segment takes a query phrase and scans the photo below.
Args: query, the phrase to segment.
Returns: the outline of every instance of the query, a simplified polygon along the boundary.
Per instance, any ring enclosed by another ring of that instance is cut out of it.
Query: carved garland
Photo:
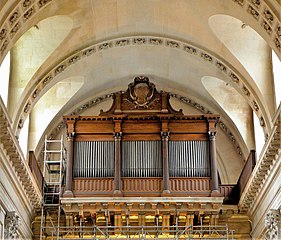
[[[122,47],[130,45],[139,45],[162,46],[176,48],[201,59],[211,64],[222,72],[228,78],[229,82],[240,89],[242,94],[243,94],[259,117],[260,121],[262,127],[266,127],[265,121],[253,93],[246,87],[242,77],[226,63],[223,63],[223,60],[216,57],[210,53],[203,50],[196,46],[179,41],[159,37],[143,36],[138,37],[129,37],[122,39],[118,39],[96,44],[90,47],[83,49],[67,58],[60,63],[50,71],[37,80],[32,94],[26,102],[23,110],[17,123],[17,134],[19,134],[25,120],[30,112],[32,107],[37,101],[37,97],[42,90],[58,75],[74,64],[82,59],[100,51],[115,47]],[[268,129],[264,129],[266,135]]]
[[[115,94],[118,92],[113,92],[115,93],[107,94],[89,101],[88,102],[83,104],[67,115],[80,115],[87,109],[99,104],[100,103],[105,100],[110,98]],[[205,114],[212,114],[212,112],[210,111],[205,107],[191,99],[186,97],[180,96],[182,95],[171,93],[173,92],[168,92],[169,96],[176,99],[182,102],[195,108],[201,112]],[[240,157],[244,159],[245,159],[245,156],[243,156],[241,148],[239,145],[238,141],[237,141],[232,133],[220,119],[219,122],[219,126],[227,135],[231,141]],[[51,132],[48,136],[48,139],[54,139],[61,130],[65,128],[65,124],[62,120]]]

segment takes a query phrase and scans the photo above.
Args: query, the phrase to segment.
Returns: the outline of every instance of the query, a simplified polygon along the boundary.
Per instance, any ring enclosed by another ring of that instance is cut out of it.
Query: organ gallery
[[[67,140],[65,164],[57,164],[51,161],[47,161],[46,170],[49,163],[51,171],[47,171],[44,175],[52,178],[57,177],[60,171],[60,179],[64,182],[63,186],[56,185],[49,182],[45,189],[45,214],[54,207],[58,206],[65,216],[65,227],[60,227],[62,235],[71,236],[93,236],[97,238],[102,237],[106,228],[106,236],[111,237],[140,235],[144,230],[149,235],[159,237],[171,236],[178,237],[196,236],[196,227],[200,226],[203,234],[211,236],[214,232],[203,232],[202,227],[211,227],[214,231],[222,227],[217,233],[216,237],[228,233],[229,229],[225,226],[220,226],[219,218],[223,202],[227,200],[236,201],[231,194],[236,187],[220,184],[217,167],[216,152],[216,126],[219,120],[219,115],[212,114],[192,115],[184,115],[182,110],[174,110],[170,103],[170,95],[166,92],[157,90],[156,86],[145,76],[138,76],[128,86],[127,90],[113,94],[113,104],[108,111],[100,110],[99,116],[64,116]],[[46,236],[59,234],[55,231],[50,231],[47,221],[42,221],[41,235]],[[57,197],[51,195],[62,186]]]

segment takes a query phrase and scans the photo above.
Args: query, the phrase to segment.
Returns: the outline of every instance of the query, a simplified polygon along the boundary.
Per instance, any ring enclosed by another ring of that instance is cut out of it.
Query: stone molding
[[[274,126],[269,137],[268,138],[261,153],[257,163],[247,184],[243,192],[239,202],[239,209],[246,212],[250,212],[253,205],[257,198],[259,193],[263,189],[266,180],[271,173],[271,169],[273,169],[275,165],[277,165],[281,155],[281,104],[280,104],[275,116],[273,120],[273,124]]]
[[[14,8],[10,10],[10,14],[6,18],[1,26],[0,31],[0,52],[3,57],[9,49],[8,47],[11,42],[15,41],[15,35],[20,29],[24,27],[25,23],[29,20],[41,10],[46,6],[54,0],[22,0],[17,3]],[[279,54],[281,51],[281,26],[280,19],[276,16],[271,8],[265,1],[259,0],[231,0],[238,4],[246,13],[250,15],[256,20],[262,31],[266,33],[270,38],[274,46]],[[165,43],[171,47],[179,47],[177,42],[171,41]],[[110,47],[110,44],[103,44],[99,46],[100,50]],[[119,40],[118,43],[119,46],[123,46],[123,44],[126,44],[126,40]],[[151,44],[159,44],[160,40],[151,40]]]
[[[12,166],[11,171],[13,169],[18,177],[19,181],[26,193],[33,207],[38,210],[41,208],[41,197],[42,199],[41,193],[27,164],[24,158],[19,145],[18,139],[16,139],[11,129],[11,121],[8,116],[6,109],[1,99],[0,104],[0,141],[4,148],[6,153],[6,156]]]

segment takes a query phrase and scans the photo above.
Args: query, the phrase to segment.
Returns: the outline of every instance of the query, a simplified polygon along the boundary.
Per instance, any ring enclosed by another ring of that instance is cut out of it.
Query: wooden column
[[[123,196],[122,192],[121,175],[121,156],[122,158],[121,151],[121,146],[122,132],[116,132],[115,134],[114,132],[115,148],[115,161],[114,180],[114,190],[113,194],[119,196]]]
[[[171,194],[170,193],[170,189],[169,174],[169,170],[168,153],[168,146],[169,132],[161,132],[162,146],[162,153],[163,171],[163,190],[161,195],[163,196]]]
[[[216,140],[215,142],[216,136],[216,132],[209,132],[210,150],[210,156],[211,174],[211,189],[212,191],[211,196],[219,195],[218,177],[217,167],[216,154]]]
[[[66,174],[66,180],[65,191],[63,195],[63,197],[72,197],[74,196],[72,190],[73,169],[73,162],[74,144],[74,137],[75,133],[73,132],[71,133],[69,133],[67,137],[67,155]]]

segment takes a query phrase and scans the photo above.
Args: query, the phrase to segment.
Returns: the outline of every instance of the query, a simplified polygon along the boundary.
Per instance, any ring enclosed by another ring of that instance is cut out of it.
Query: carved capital
[[[123,133],[121,132],[117,132],[113,133],[113,136],[115,140],[121,140],[123,136]]]
[[[67,141],[73,141],[73,140],[75,136],[75,132],[70,132],[72,133],[67,133]]]
[[[268,239],[272,240],[277,239],[275,240],[280,239],[281,235],[281,214],[280,210],[272,209],[267,213],[267,214],[265,218],[265,226],[267,230],[266,231],[265,235],[265,239]]]
[[[5,239],[15,239],[19,238],[19,234],[18,231],[20,224],[20,218],[16,212],[14,211],[10,212],[8,212],[5,218]]]
[[[167,141],[168,140],[170,136],[170,132],[161,132],[161,136],[162,140],[166,140]]]
[[[209,136],[209,140],[212,141],[216,140],[216,132],[213,132],[209,131],[208,134]]]

